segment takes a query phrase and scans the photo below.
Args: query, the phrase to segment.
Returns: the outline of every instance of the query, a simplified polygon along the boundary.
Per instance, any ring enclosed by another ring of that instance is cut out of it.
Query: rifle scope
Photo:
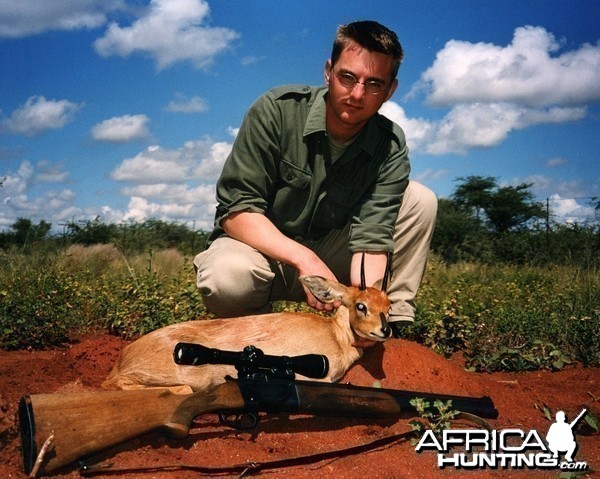
[[[325,377],[329,370],[329,361],[325,355],[311,354],[290,357],[284,356],[265,355],[262,350],[252,346],[248,346],[241,352],[226,351],[207,347],[199,344],[179,342],[174,348],[174,360],[176,364],[198,366],[208,364],[222,364],[235,366],[238,371],[243,374],[254,372],[268,372],[272,374],[291,372],[312,378],[321,379]]]

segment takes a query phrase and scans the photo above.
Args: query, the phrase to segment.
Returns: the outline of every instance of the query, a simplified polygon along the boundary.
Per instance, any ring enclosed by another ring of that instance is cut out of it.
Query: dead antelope
[[[358,337],[382,342],[390,337],[391,331],[388,322],[389,300],[385,292],[388,274],[387,270],[380,288],[364,286],[364,274],[360,288],[350,287],[316,276],[301,276],[300,280],[318,300],[324,303],[332,303],[339,300],[341,305],[332,317],[306,313],[276,313],[236,318],[190,321],[161,328],[138,339],[124,349],[118,362],[102,386],[106,388],[136,389],[150,387],[169,387],[186,385],[195,390],[205,390],[224,381],[225,375],[236,376],[235,368],[226,365],[181,366],[174,364],[173,351],[178,342],[197,343],[207,347],[240,352],[246,345],[253,345],[263,350],[264,354],[293,356],[313,353],[327,355],[330,367],[328,375],[322,381],[338,381],[362,354],[362,349],[352,345]]]

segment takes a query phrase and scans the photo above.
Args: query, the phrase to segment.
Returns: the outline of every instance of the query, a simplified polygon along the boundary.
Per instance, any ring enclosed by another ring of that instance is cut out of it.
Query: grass
[[[463,352],[471,369],[478,371],[560,369],[573,362],[579,362],[587,366],[600,366],[600,271],[563,266],[535,267],[463,263],[448,265],[434,257],[429,263],[425,278],[417,299],[417,315],[414,325],[406,330],[407,338],[420,342],[447,356],[459,351]],[[63,252],[51,254],[7,255],[0,257],[0,347],[6,349],[41,348],[63,344],[75,336],[90,330],[106,330],[125,337],[132,337],[169,324],[208,316],[196,288],[191,259],[172,249],[125,257],[114,245],[73,246]],[[279,310],[303,310],[305,306],[294,303],[277,304]]]

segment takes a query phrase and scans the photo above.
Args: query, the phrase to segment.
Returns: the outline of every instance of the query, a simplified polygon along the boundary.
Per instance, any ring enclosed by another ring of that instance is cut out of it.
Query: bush
[[[459,351],[463,352],[471,369],[481,371],[548,369],[560,369],[576,360],[590,367],[600,365],[600,276],[596,270],[585,271],[570,267],[553,267],[541,268],[526,266],[460,264],[448,265],[433,257],[418,297],[416,321],[407,331],[407,337],[427,345],[447,356]]]
[[[33,274],[24,274],[14,278],[8,288],[4,287],[0,291],[0,346],[5,349],[27,348],[41,348],[63,344],[69,340],[71,334],[84,331],[96,321],[96,313],[93,300],[89,289],[80,283],[71,275],[62,271],[53,269],[45,269]]]

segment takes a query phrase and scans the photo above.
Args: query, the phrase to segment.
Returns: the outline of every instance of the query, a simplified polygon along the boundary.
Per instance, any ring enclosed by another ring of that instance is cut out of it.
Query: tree
[[[12,235],[14,244],[24,247],[33,243],[45,240],[51,228],[51,223],[48,223],[42,220],[35,226],[30,219],[20,218],[10,227],[13,231]]]
[[[513,229],[517,229],[524,226],[533,219],[545,217],[546,212],[541,203],[534,201],[533,195],[529,190],[533,183],[523,183],[516,186],[510,186],[498,188],[496,192],[492,195],[490,203],[485,210],[489,225],[497,232],[504,232]]]
[[[441,197],[438,201],[438,212],[436,220],[435,233],[432,240],[431,248],[447,262],[454,262],[460,260],[469,260],[486,256],[484,252],[489,242],[486,238],[487,231],[473,215],[462,208],[453,200]]]
[[[492,190],[497,187],[495,178],[491,177],[471,176],[465,177],[460,177],[455,180],[461,182],[456,189],[452,196],[456,204],[464,210],[471,212],[474,210],[477,220],[480,220],[480,212],[488,206],[490,198],[492,194]]]
[[[522,183],[515,186],[498,187],[496,178],[490,177],[470,176],[458,178],[461,182],[452,196],[455,202],[466,211],[474,212],[478,220],[484,220],[488,227],[497,232],[504,232],[522,227],[535,218],[544,218],[546,213],[542,204],[534,200],[534,196],[529,190],[533,183]],[[481,217],[483,212],[485,218]]]

